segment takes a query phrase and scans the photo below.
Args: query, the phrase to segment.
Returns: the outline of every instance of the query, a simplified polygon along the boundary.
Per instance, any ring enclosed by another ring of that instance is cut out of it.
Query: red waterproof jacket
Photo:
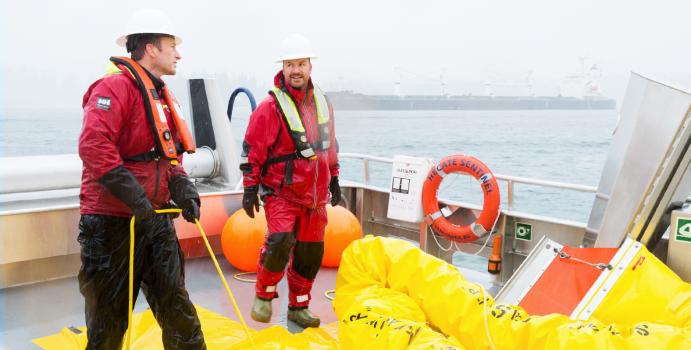
[[[331,177],[338,175],[339,169],[332,108],[329,103],[331,146],[328,150],[316,150],[317,156],[315,160],[301,158],[292,160],[293,164],[292,184],[287,184],[285,180],[287,162],[272,163],[264,169],[267,159],[295,153],[296,148],[284,119],[280,114],[278,103],[270,94],[251,115],[243,144],[243,154],[247,154],[247,162],[251,165],[251,169],[245,173],[243,182],[245,187],[261,185],[267,191],[287,200],[312,208],[326,205],[329,199],[329,185]],[[274,80],[275,86],[288,92],[298,108],[301,119],[307,133],[308,142],[313,143],[318,141],[316,108],[313,96],[313,86],[310,78],[307,91],[296,90],[283,82],[283,72],[279,71]]]
[[[182,156],[177,157],[179,164],[174,166],[167,160],[150,161],[144,162],[127,161],[123,160],[152,150],[155,144],[154,136],[149,126],[142,96],[134,78],[129,72],[122,72],[99,79],[92,84],[83,97],[84,120],[78,146],[80,158],[83,162],[82,181],[80,195],[80,214],[101,214],[126,217],[133,215],[131,209],[114,196],[103,186],[98,181],[102,176],[117,167],[122,165],[134,175],[156,210],[171,199],[168,184],[170,178],[176,175],[186,175],[182,165]],[[166,105],[164,109],[175,143],[179,142],[179,136]],[[158,84],[164,84],[159,80],[153,80]]]

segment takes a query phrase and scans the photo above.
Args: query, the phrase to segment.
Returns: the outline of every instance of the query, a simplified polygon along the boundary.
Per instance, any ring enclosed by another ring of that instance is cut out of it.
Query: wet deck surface
[[[84,301],[79,291],[76,277],[51,281],[0,290],[0,349],[39,349],[31,343],[33,339],[57,333],[64,327],[74,326],[79,327],[84,325]],[[237,321],[239,320],[210,258],[198,258],[186,261],[186,284],[193,303]],[[273,301],[274,314],[270,323],[260,323],[250,319],[250,311],[254,296],[254,284],[236,280],[233,276],[237,271],[221,255],[217,255],[217,259],[242,314],[249,327],[259,330],[275,324],[282,325],[292,332],[298,332],[303,329],[287,320],[288,291],[285,277],[278,286],[279,298]],[[322,325],[336,321],[331,302],[323,294],[328,290],[334,289],[337,270],[332,268],[322,268],[317,276],[313,289],[310,309],[321,317]],[[149,307],[141,293],[135,306],[135,312],[140,312]],[[255,275],[242,276],[253,280]]]

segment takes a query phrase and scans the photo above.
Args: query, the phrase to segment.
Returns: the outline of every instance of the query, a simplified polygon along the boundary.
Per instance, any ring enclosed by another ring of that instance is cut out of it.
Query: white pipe
[[[0,158],[0,194],[66,189],[79,187],[81,183],[82,162],[76,153],[57,155],[30,156],[24,157],[8,157]],[[191,178],[207,178],[216,176],[220,167],[220,162],[214,151],[206,147],[198,148],[196,153],[185,155],[183,166]]]
[[[228,119],[226,115],[227,101],[221,98],[220,90],[214,79],[204,79],[205,88],[207,99],[216,145],[216,150],[218,157],[222,160],[219,164],[219,169],[218,174],[224,184],[232,186],[242,179],[242,175],[239,170],[240,154],[237,149]]]
[[[204,146],[197,149],[194,154],[188,154],[184,156],[183,166],[190,178],[212,178],[218,175],[221,167],[219,157],[215,151],[208,147]]]
[[[77,154],[64,154],[60,155],[52,155],[0,158],[0,163],[2,166],[0,169],[0,193],[4,194],[11,193],[70,188],[79,187],[81,176],[82,163]]]

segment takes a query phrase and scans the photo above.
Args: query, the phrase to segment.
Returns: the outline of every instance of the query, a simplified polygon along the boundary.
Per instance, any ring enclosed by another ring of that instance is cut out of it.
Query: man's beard
[[[298,75],[300,76],[291,76],[289,80],[290,80],[290,84],[294,89],[298,89],[299,90],[304,89],[307,85],[307,79],[302,75]],[[302,85],[295,85],[292,83],[294,78],[301,78],[302,80]]]

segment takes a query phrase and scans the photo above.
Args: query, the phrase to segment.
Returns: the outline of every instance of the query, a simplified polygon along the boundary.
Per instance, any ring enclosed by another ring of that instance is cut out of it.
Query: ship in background
[[[524,84],[527,88],[527,95],[503,96],[495,96],[493,92],[493,84],[490,80],[484,83],[484,95],[451,95],[446,92],[446,84],[444,78],[444,69],[438,80],[441,86],[441,93],[437,95],[402,95],[400,89],[401,81],[399,73],[395,83],[395,93],[391,95],[369,95],[355,92],[350,90],[325,92],[336,110],[609,110],[616,109],[616,100],[604,97],[601,93],[600,82],[602,74],[600,68],[594,64],[586,71],[583,58],[581,58],[581,73],[565,77],[560,85],[557,96],[536,96],[532,91],[532,71],[527,74]],[[401,68],[394,68],[398,73]]]

